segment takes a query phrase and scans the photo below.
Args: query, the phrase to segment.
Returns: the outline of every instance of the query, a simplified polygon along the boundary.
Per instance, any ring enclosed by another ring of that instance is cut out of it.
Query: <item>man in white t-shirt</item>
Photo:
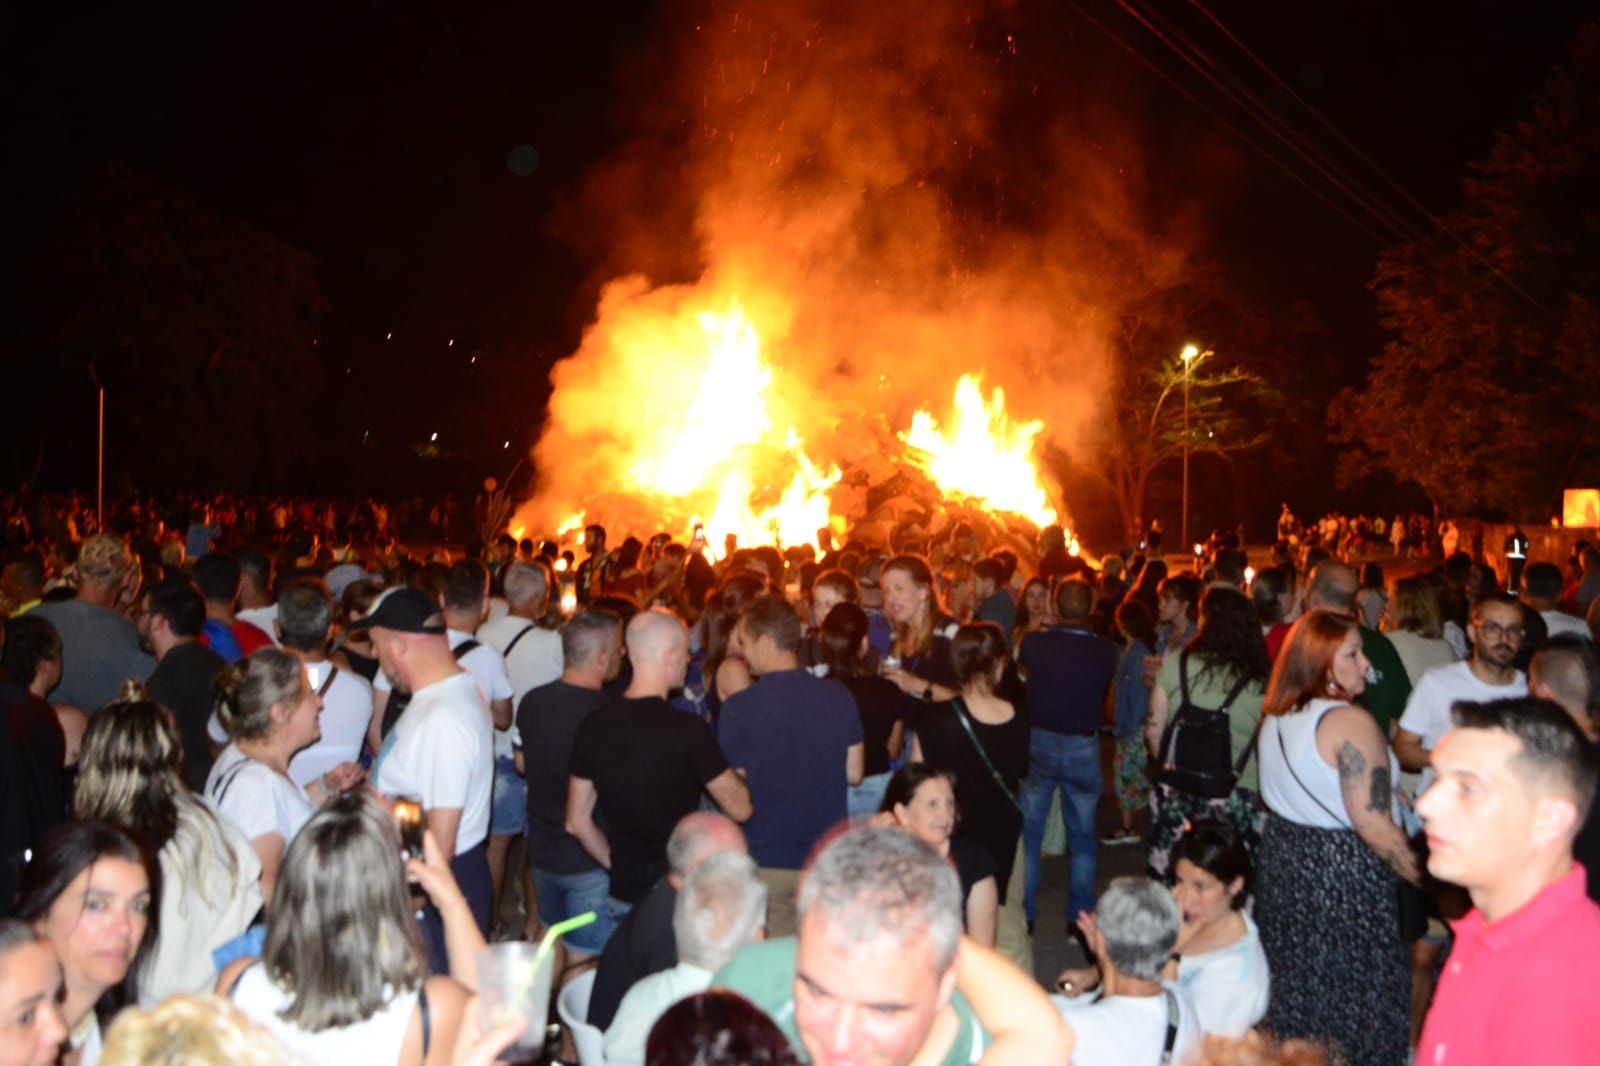
[[[1564,588],[1564,576],[1560,568],[1550,562],[1536,562],[1529,565],[1523,575],[1524,604],[1537,611],[1545,622],[1548,636],[1571,635],[1593,639],[1586,620],[1559,610],[1557,606]]]
[[[1513,666],[1524,635],[1522,608],[1515,599],[1504,593],[1494,593],[1479,600],[1473,607],[1468,632],[1472,642],[1472,658],[1427,671],[1414,687],[1398,726],[1393,743],[1395,753],[1405,770],[1422,771],[1418,795],[1432,783],[1431,753],[1442,736],[1452,727],[1451,709],[1456,702],[1484,702],[1527,695],[1526,676]]]
[[[548,606],[549,581],[544,567],[524,562],[511,562],[504,568],[502,584],[509,613],[482,623],[476,631],[477,640],[502,655],[512,694],[512,709],[519,708],[526,693],[560,678],[564,668],[561,634],[538,625]],[[494,879],[497,916],[511,842],[527,831],[527,785],[516,766],[514,749],[521,744],[514,722],[511,728],[495,730],[495,776],[489,856],[491,874]],[[529,931],[536,925],[531,883],[524,863],[522,879]]]
[[[369,629],[384,676],[414,694],[375,758],[371,775],[378,791],[388,797],[414,795],[423,807],[426,826],[443,854],[452,856],[452,870],[481,930],[487,932],[492,897],[486,854],[493,772],[490,714],[473,675],[461,668],[447,641],[445,620],[437,605],[418,589],[400,588],[387,591],[351,629]],[[431,907],[424,912],[423,926],[435,972],[446,972],[442,926]]]

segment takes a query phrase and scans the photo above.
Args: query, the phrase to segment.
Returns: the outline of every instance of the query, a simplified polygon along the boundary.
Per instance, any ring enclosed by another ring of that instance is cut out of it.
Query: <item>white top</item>
[[[367,1019],[347,1026],[308,1032],[279,1016],[289,1005],[293,997],[271,981],[263,964],[258,962],[244,969],[232,993],[232,1000],[242,1013],[272,1034],[297,1061],[313,1066],[351,1066],[356,1063],[398,1063],[410,1019],[417,1005],[417,990],[392,995],[387,1004]]]
[[[1260,1021],[1267,1009],[1270,990],[1269,968],[1256,925],[1247,913],[1242,915],[1247,928],[1246,934],[1234,944],[1201,954],[1185,954],[1180,958],[1177,984],[1189,995],[1195,1006],[1202,1032],[1233,1038],[1240,1037]]]
[[[373,710],[372,686],[367,680],[350,670],[340,669],[333,676],[332,684],[324,695],[319,721],[322,738],[294,756],[288,767],[290,778],[303,787],[343,762],[354,762],[359,758]],[[320,691],[335,667],[331,662],[306,663],[312,687]]]
[[[560,635],[555,631],[536,627],[529,619],[508,615],[496,620],[488,621],[477,630],[476,637],[480,642],[501,653],[512,693],[513,713],[527,693],[533,689],[557,680],[563,672],[564,660]],[[512,747],[521,745],[514,725],[507,730],[496,730],[495,747],[497,757],[510,757]],[[505,657],[505,650],[509,645],[512,653]]]
[[[493,773],[493,739],[488,710],[472,674],[462,671],[419,689],[400,717],[375,766],[375,786],[385,796],[415,795],[426,809],[460,809],[462,813],[454,852],[461,855],[487,838]]]
[[[251,841],[272,834],[280,835],[286,847],[316,809],[302,787],[266,765],[244,756],[235,743],[230,743],[217,758],[207,779],[204,793],[224,819],[238,829]]]
[[[1540,611],[1540,615],[1546,624],[1548,636],[1553,637],[1559,635],[1573,635],[1592,640],[1592,634],[1585,620],[1558,610]]]
[[[1072,1066],[1157,1066],[1161,1063],[1168,1023],[1167,1000],[1165,996],[1114,996],[1087,1003],[1084,997],[1074,999],[1052,994],[1052,1000],[1074,1033],[1076,1040],[1070,1061]],[[1161,986],[1174,992],[1178,1005],[1179,1019],[1171,1063],[1185,1062],[1201,1037],[1195,1005],[1180,986],[1164,981]]]
[[[1413,686],[1431,669],[1446,665],[1459,660],[1454,650],[1444,638],[1426,638],[1416,633],[1402,630],[1393,630],[1384,634],[1390,641],[1400,658],[1410,681]]]
[[[611,1025],[603,1034],[606,1066],[644,1066],[647,1041],[654,1024],[668,1009],[681,1000],[704,991],[711,986],[714,973],[691,964],[681,962],[671,968],[643,978],[629,989],[618,1006]]]
[[[162,892],[159,936],[139,983],[140,1005],[148,1009],[171,994],[211,992],[218,977],[211,952],[244,932],[261,907],[260,860],[242,831],[218,817],[214,827],[196,813],[180,810],[178,834],[162,848],[159,857],[162,874]],[[196,802],[210,808],[204,797],[196,796]],[[229,856],[234,866],[230,876]]]
[[[1472,671],[1470,662],[1464,661],[1430,670],[1415,684],[1405,710],[1398,723],[1398,727],[1420,737],[1423,748],[1431,752],[1445,733],[1452,727],[1451,708],[1457,702],[1481,702],[1526,696],[1528,691],[1524,673],[1516,672],[1512,683],[1502,686],[1490,685],[1478,679]],[[1420,775],[1419,794],[1430,785],[1435,776],[1430,766]]]
[[[237,610],[234,615],[237,620],[244,621],[256,626],[272,640],[274,644],[278,644],[275,625],[278,617],[278,605],[274,603],[265,607]]]
[[[1443,626],[1444,638],[1455,653],[1458,660],[1466,660],[1470,654],[1470,650],[1465,633],[1461,626],[1452,620],[1446,620]]]
[[[1345,700],[1315,699],[1303,709],[1286,714],[1265,717],[1258,746],[1261,794],[1268,808],[1280,816],[1301,825],[1332,829],[1352,829],[1343,799],[1337,769],[1325,761],[1315,747],[1317,730],[1323,717],[1331,710],[1348,705]],[[1391,750],[1388,754],[1391,782],[1399,778],[1399,765]]]

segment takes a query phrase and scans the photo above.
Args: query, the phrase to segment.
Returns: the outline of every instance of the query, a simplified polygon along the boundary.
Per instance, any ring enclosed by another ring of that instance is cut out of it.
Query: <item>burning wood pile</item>
[[[929,396],[906,397],[916,408],[898,428],[887,404],[870,410],[855,397],[819,395],[788,380],[783,363],[770,361],[754,321],[738,298],[718,309],[689,305],[660,310],[641,299],[603,309],[579,356],[556,368],[549,426],[535,454],[540,476],[537,496],[522,507],[512,525],[530,532],[575,532],[587,521],[639,534],[663,529],[686,540],[698,524],[715,550],[730,533],[743,545],[813,543],[821,530],[883,546],[933,539],[961,520],[970,524],[983,544],[1010,546],[1025,558],[1031,555],[1038,527],[1063,522],[1032,454],[1042,422],[1011,420],[1000,388],[986,396],[976,375],[959,377],[948,415],[933,413]]]

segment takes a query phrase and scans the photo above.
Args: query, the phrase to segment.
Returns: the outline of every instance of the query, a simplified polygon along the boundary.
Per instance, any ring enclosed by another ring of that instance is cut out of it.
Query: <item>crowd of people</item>
[[[230,1061],[486,1063],[517,1035],[514,1024],[482,1032],[475,960],[482,947],[593,913],[562,942],[556,988],[580,1061],[666,1062],[1479,1063],[1600,1062],[1600,1020],[1585,1003],[1600,943],[1596,774],[1600,549],[1581,544],[1571,560],[1528,562],[1513,590],[1470,554],[1357,571],[1326,538],[1283,537],[1256,570],[1234,536],[1218,533],[1183,566],[1130,550],[1091,564],[1052,526],[1032,551],[985,543],[964,523],[888,545],[740,546],[623,538],[591,525],[571,552],[510,537],[414,556],[376,522],[323,525],[317,507],[194,504],[180,550],[143,507],[119,506],[115,531],[84,532],[80,504],[28,509],[9,501],[1,697],[10,725],[0,766],[0,1063],[155,1061],[213,1045]],[[1038,982],[1033,947],[1068,936],[1085,963]],[[1050,839],[1066,851],[1064,910],[1044,914]],[[1100,849],[1138,849],[1144,876],[1100,877]]]

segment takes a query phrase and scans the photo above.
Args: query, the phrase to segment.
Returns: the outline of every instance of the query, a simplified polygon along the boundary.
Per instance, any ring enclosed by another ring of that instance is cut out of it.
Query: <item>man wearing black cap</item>
[[[381,668],[395,685],[413,692],[412,698],[373,762],[371,778],[384,796],[411,795],[421,800],[427,826],[443,854],[453,856],[452,870],[482,932],[488,929],[491,894],[486,855],[493,773],[492,730],[489,710],[472,675],[461,669],[447,643],[445,622],[437,605],[418,589],[401,588],[388,591],[353,628],[370,630]],[[423,924],[436,973],[445,960],[442,929],[430,907]]]

